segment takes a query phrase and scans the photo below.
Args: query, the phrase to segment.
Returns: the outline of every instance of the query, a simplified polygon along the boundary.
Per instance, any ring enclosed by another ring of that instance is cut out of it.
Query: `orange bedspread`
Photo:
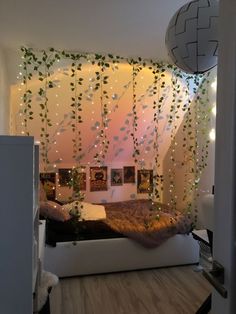
[[[108,203],[102,204],[105,206],[107,217],[104,222],[115,231],[120,233],[138,242],[144,246],[150,248],[158,246],[173,235],[178,234],[185,234],[190,232],[192,228],[191,225],[191,221],[189,217],[177,211],[171,212],[167,205],[158,203],[152,204],[151,200],[131,200],[120,202]]]

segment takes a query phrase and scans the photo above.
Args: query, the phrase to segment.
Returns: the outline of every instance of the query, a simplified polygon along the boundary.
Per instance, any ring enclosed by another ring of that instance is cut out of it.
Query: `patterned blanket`
[[[158,203],[153,203],[149,200],[130,200],[127,201],[103,204],[105,207],[107,217],[104,222],[115,231],[120,233],[138,242],[144,246],[150,248],[156,247],[175,234],[185,234],[191,231],[191,219],[179,212],[171,212],[168,206]]]

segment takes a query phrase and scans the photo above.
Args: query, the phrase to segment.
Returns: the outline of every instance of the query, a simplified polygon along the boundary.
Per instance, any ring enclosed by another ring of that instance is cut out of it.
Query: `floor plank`
[[[175,267],[110,274],[86,276],[61,279],[58,285],[54,287],[50,296],[51,308],[51,314],[194,314],[199,306],[205,299],[211,291],[210,285],[205,279],[200,272],[193,271],[197,266],[183,266],[181,267]]]

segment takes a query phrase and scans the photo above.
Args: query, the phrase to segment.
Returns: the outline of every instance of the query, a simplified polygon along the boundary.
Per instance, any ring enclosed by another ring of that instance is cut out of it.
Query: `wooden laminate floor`
[[[184,266],[180,267],[176,267],[136,271],[120,273],[77,277],[61,279],[58,285],[54,287],[50,295],[51,309],[51,314],[194,314],[200,305],[205,299],[211,291],[210,284],[206,281],[201,272],[195,272],[196,266]]]

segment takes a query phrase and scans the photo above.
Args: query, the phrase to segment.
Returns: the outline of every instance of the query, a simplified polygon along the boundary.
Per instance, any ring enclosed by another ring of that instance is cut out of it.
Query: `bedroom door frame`
[[[223,297],[213,288],[212,301],[212,314],[231,314],[236,313],[236,238],[235,234],[236,224],[236,130],[236,0],[220,0],[219,41],[218,73],[217,76],[217,102],[215,166],[215,204],[214,227],[213,250],[213,259],[220,263],[224,268],[224,286],[227,291],[227,298]]]

